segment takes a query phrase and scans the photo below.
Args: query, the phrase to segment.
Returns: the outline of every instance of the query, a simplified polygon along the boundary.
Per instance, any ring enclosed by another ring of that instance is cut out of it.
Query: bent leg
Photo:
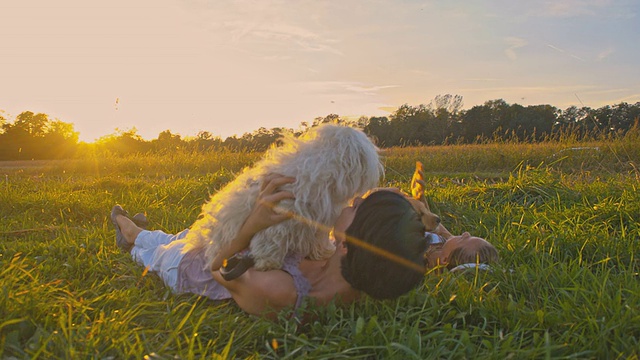
[[[162,278],[166,285],[174,290],[177,282],[177,274],[178,266],[184,254],[182,250],[186,244],[186,241],[181,241],[189,231],[185,230],[177,234],[167,234],[159,230],[153,231],[142,230],[138,232],[131,253],[132,258],[138,263],[151,271],[155,272]]]

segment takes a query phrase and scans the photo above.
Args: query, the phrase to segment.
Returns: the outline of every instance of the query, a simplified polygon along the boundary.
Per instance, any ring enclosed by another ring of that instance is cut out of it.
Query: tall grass
[[[115,247],[108,212],[116,202],[133,211],[146,211],[154,227],[174,232],[189,226],[198,215],[203,201],[235,176],[237,172],[259,158],[259,154],[205,154],[187,153],[125,158],[90,158],[46,163],[25,163],[0,168],[0,345],[0,358],[141,358],[158,359],[181,358],[393,358],[402,359],[453,358],[637,358],[640,345],[640,205],[639,184],[640,143],[633,133],[624,138],[583,143],[564,140],[535,145],[512,143],[385,149],[386,184],[407,189],[416,159],[425,164],[431,208],[442,216],[444,224],[454,233],[468,231],[488,239],[497,246],[503,262],[492,272],[469,272],[460,276],[428,274],[422,287],[394,301],[364,301],[345,307],[307,308],[316,320],[300,324],[283,314],[276,323],[247,316],[232,303],[210,301],[196,296],[171,294],[157,277],[144,271]]]

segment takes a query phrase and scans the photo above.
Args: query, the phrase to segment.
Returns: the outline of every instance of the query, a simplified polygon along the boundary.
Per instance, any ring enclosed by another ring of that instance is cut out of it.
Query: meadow
[[[424,162],[431,208],[453,233],[469,231],[496,244],[502,263],[491,271],[470,271],[461,275],[428,273],[421,287],[394,301],[367,300],[345,307],[310,308],[315,320],[301,324],[283,314],[276,323],[247,315],[231,302],[216,302],[195,296],[171,294],[154,274],[147,273],[114,245],[114,232],[107,215],[116,202],[133,212],[146,211],[152,227],[175,233],[190,225],[198,216],[202,203],[246,166],[260,158],[259,153],[174,153],[120,157],[95,157],[47,162],[0,162],[0,359],[71,359],[175,359],[212,358],[408,359],[637,358],[640,347],[640,170],[640,136],[634,130],[623,138],[581,142],[570,138],[538,144],[506,143],[384,149],[385,184],[407,190],[416,160]]]

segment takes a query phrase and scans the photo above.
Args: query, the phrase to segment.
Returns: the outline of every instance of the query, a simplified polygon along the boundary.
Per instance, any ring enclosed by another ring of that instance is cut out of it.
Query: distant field
[[[3,171],[18,170],[32,168],[40,169],[57,164],[62,164],[66,161],[54,160],[17,160],[15,161],[0,161],[0,167]]]
[[[630,134],[623,139],[583,143],[568,141],[532,145],[511,143],[387,149],[383,153],[386,172],[385,184],[406,189],[416,160],[424,162],[429,188],[427,194],[432,208],[454,234],[467,230],[496,244],[503,263],[492,272],[456,276],[427,274],[424,286],[396,300],[382,302],[367,300],[351,306],[308,310],[317,313],[317,322],[300,324],[284,317],[276,323],[247,316],[230,302],[217,303],[193,296],[170,294],[155,275],[147,274],[116,248],[108,214],[116,202],[135,212],[146,211],[153,227],[174,232],[189,226],[197,217],[203,202],[261,154],[187,154],[149,155],[124,158],[90,158],[51,162],[0,162],[0,340],[0,358],[148,359],[201,358],[380,358],[389,359],[464,358],[637,358],[640,341],[640,149],[638,135]]]

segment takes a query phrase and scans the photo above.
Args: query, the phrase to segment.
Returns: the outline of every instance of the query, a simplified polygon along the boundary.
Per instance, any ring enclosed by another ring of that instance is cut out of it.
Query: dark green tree
[[[388,147],[393,146],[394,140],[393,140],[390,132],[391,128],[391,125],[387,117],[371,117],[368,122],[368,124],[362,130],[369,136],[374,139],[377,146],[382,147]]]

